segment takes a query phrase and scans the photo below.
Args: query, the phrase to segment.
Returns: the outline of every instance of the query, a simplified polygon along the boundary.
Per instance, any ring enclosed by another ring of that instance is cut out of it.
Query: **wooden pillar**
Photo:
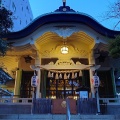
[[[14,97],[20,97],[20,90],[22,77],[22,69],[19,68],[20,64],[21,57],[17,57],[16,59],[18,62],[17,69],[15,75],[15,79],[14,92]]]
[[[111,76],[112,80],[113,90],[114,96],[117,94],[115,81],[114,68],[111,68]]]
[[[40,84],[41,72],[39,66],[40,68],[40,63],[41,61],[38,53],[37,53],[35,61],[35,67],[39,67],[35,70],[37,71],[37,75],[39,79],[38,80],[38,84],[36,88],[36,98],[40,98],[41,97],[40,88]]]
[[[91,98],[95,98],[95,92],[94,87],[92,81],[93,83],[92,77],[93,79],[94,71],[94,67],[90,67],[90,71],[89,69],[90,75],[90,80],[91,94]],[[94,65],[95,65],[95,60],[93,52],[93,51],[92,49],[89,55],[89,64]]]
[[[22,76],[22,70],[20,69],[19,68],[16,72],[15,82],[14,93],[15,97],[19,97],[20,93],[21,80]]]

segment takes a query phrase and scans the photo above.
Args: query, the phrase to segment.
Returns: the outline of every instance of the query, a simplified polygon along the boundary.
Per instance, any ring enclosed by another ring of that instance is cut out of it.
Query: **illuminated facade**
[[[42,97],[47,98],[66,98],[67,96],[71,96],[76,99],[78,96],[76,89],[81,86],[85,86],[90,89],[89,93],[89,97],[95,98],[95,91],[92,80],[95,70],[100,79],[100,83],[99,92],[100,97],[114,97],[119,92],[119,86],[116,87],[115,74],[119,66],[113,64],[120,60],[115,61],[111,58],[108,53],[107,44],[109,39],[114,37],[120,33],[119,31],[110,30],[99,24],[99,23],[89,16],[82,14],[76,12],[68,6],[62,6],[55,11],[51,13],[47,14],[41,16],[24,29],[15,33],[11,33],[4,37],[10,42],[13,42],[12,48],[8,50],[6,56],[0,58],[0,59],[8,69],[8,73],[15,78],[14,95],[18,95],[21,97],[32,97],[31,77],[36,73],[39,79],[38,84],[36,91],[36,98]],[[61,53],[61,47],[66,44],[65,52],[68,52],[65,54]],[[11,71],[16,71],[16,74],[13,76]],[[25,58],[30,58],[30,62],[29,60],[25,61]]]

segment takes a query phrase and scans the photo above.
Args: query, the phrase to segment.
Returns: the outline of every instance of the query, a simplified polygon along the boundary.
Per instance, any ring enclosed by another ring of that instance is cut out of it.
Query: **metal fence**
[[[97,100],[95,98],[91,98],[85,99],[81,98],[77,100],[77,109],[78,113],[83,114],[96,114],[97,112]]]
[[[39,99],[34,99],[33,102],[33,106],[32,110],[33,112],[31,113],[36,114],[46,114],[51,113],[51,99],[41,98],[37,98]]]
[[[13,108],[10,106],[14,106],[18,105],[17,106],[23,105],[23,106],[27,105],[29,106],[27,110],[30,109],[31,109],[32,113],[35,114],[45,114],[52,113],[51,111],[53,110],[53,101],[52,99],[41,98],[33,100],[32,98],[0,98],[0,107],[1,111],[3,109],[2,106],[5,106],[8,110],[8,107],[11,111],[12,109]],[[73,110],[72,107],[78,111],[72,114],[96,114],[97,112],[97,100],[95,98],[91,98],[85,99],[81,98],[77,100],[75,101],[74,99],[74,102],[76,103],[72,104],[71,111],[71,115]],[[120,106],[120,97],[117,98],[99,98],[100,107],[100,111],[101,113],[105,113],[106,115],[108,108],[109,106],[109,108],[114,106],[115,107]],[[57,109],[60,109],[56,106],[55,105],[54,107],[57,107]],[[61,107],[61,102],[59,102],[59,103]],[[67,112],[63,113],[66,114],[66,113]],[[71,102],[71,99],[70,100]],[[56,101],[57,103],[57,100]]]

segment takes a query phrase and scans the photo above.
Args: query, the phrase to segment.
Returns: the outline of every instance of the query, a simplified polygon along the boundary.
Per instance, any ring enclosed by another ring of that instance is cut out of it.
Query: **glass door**
[[[49,79],[47,80],[47,84],[46,88],[47,86],[46,97],[49,98],[55,99],[57,98],[61,98],[63,99],[67,97],[71,97],[75,99],[78,99],[76,98],[80,95],[76,92],[76,90],[82,83],[82,78],[78,78],[80,79],[70,79],[72,80],[64,79],[55,79],[57,80],[53,79]]]

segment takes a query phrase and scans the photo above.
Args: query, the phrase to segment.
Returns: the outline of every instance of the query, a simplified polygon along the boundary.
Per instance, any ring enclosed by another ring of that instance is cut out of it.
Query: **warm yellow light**
[[[67,54],[68,52],[68,47],[64,46],[61,48],[61,53],[63,54]]]

